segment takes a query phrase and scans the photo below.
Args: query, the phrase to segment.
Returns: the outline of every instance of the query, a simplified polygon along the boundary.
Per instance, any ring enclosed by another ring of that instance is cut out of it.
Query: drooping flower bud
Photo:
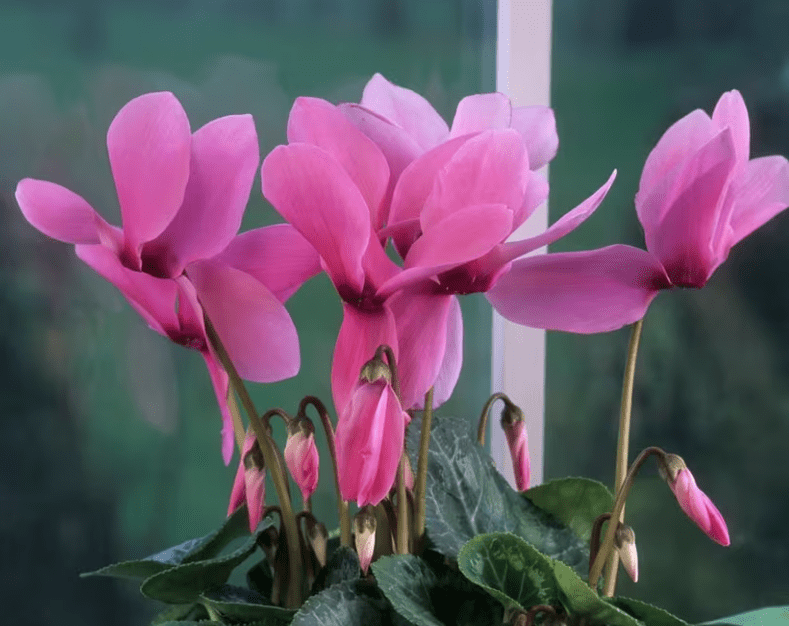
[[[371,506],[369,505],[362,508],[354,517],[355,540],[355,544],[362,572],[366,574],[369,568],[373,556],[375,545],[376,525],[376,518]]]
[[[307,538],[317,561],[320,567],[324,567],[327,562],[327,555],[328,533],[325,525],[320,522],[316,522],[307,526]]]
[[[661,465],[661,475],[667,481],[683,511],[712,539],[721,545],[726,546],[730,545],[729,533],[725,522],[720,512],[707,495],[699,489],[692,474],[681,457],[673,454],[666,454]]]
[[[254,532],[262,518],[263,514],[265,495],[265,479],[266,475],[262,452],[259,447],[254,432],[250,429],[247,433],[243,445],[242,454],[232,488],[228,510],[228,516],[232,514],[242,503],[247,502],[250,532]]]
[[[634,531],[630,526],[620,523],[616,531],[614,538],[614,543],[619,555],[621,561],[625,569],[633,582],[637,582],[638,578],[638,559]]]
[[[314,426],[308,417],[300,417],[290,423],[288,436],[284,451],[284,456],[287,467],[301,491],[302,496],[305,501],[313,494],[317,486],[319,475],[319,457],[314,435]]]
[[[510,403],[505,403],[501,416],[501,423],[512,459],[517,491],[524,491],[528,489],[530,478],[530,460],[528,448],[528,440],[524,415],[520,408]]]

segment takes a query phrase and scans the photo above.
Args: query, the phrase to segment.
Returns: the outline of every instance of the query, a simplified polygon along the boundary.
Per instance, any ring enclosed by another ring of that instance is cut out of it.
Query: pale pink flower
[[[525,421],[521,419],[510,420],[502,419],[502,426],[510,453],[512,458],[516,487],[518,491],[525,491],[529,488],[530,476],[530,457],[528,447],[528,439]]]
[[[262,518],[264,509],[266,472],[262,454],[259,448],[254,432],[250,429],[245,438],[242,452],[237,471],[232,488],[228,509],[228,517],[240,506],[246,502],[247,506],[250,532],[254,533]]]
[[[76,253],[81,259],[118,288],[151,328],[181,345],[198,350],[205,359],[223,417],[223,454],[226,464],[232,455],[233,439],[231,417],[227,406],[228,378],[207,340],[203,314],[207,313],[243,379],[266,383],[295,375],[299,368],[298,340],[294,326],[282,303],[305,279],[319,271],[316,254],[297,232],[287,225],[251,231],[236,238],[259,159],[258,142],[253,121],[250,115],[228,116],[210,122],[192,134],[183,108],[171,92],[145,94],[127,103],[112,121],[107,136],[107,146],[122,215],[123,229],[108,224],[82,197],[55,183],[25,178],[17,185],[16,198],[26,219],[43,233],[61,241],[76,244]]]
[[[789,206],[789,163],[782,155],[749,159],[750,130],[747,109],[738,91],[723,93],[711,117],[701,110],[693,111],[669,128],[647,158],[635,200],[637,213],[645,233],[647,251],[620,244],[596,250],[532,257],[516,261],[487,297],[505,318],[530,326],[587,333],[612,330],[642,318],[653,298],[662,290],[677,287],[703,287],[734,245]]]
[[[317,488],[319,476],[319,456],[315,441],[314,430],[311,426],[303,427],[297,425],[295,432],[289,433],[284,450],[284,456],[286,464],[294,480],[299,487],[304,501],[308,500]]]
[[[674,479],[668,482],[681,508],[709,537],[721,545],[726,546],[730,545],[729,533],[725,522],[720,512],[707,495],[699,489],[690,470],[685,467],[678,471]]]

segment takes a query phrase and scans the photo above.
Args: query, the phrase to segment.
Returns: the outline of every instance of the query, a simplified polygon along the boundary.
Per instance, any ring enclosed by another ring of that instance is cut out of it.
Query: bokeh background
[[[24,221],[12,196],[18,179],[29,176],[55,181],[85,196],[110,222],[119,223],[119,212],[106,156],[105,137],[110,120],[126,101],[144,92],[167,89],[178,95],[195,129],[222,114],[253,113],[263,156],[284,139],[288,110],[298,94],[355,102],[374,71],[426,95],[448,120],[463,95],[493,90],[496,5],[492,0],[15,0],[0,0],[0,369],[0,604],[5,621],[17,624],[142,624],[154,610],[131,585],[76,576],[110,562],[142,556],[213,529],[223,519],[234,470],[221,464],[216,403],[201,357],[150,332],[115,289],[78,261],[71,246],[48,240]],[[704,290],[660,294],[647,315],[636,383],[633,450],[654,444],[681,454],[729,521],[733,545],[726,550],[711,543],[683,516],[656,472],[645,472],[627,510],[638,537],[643,582],[619,588],[696,621],[764,605],[789,603],[789,474],[786,461],[789,444],[789,216],[779,217],[737,247]],[[777,0],[554,0],[553,95],[561,146],[551,168],[550,216],[553,221],[595,190],[616,166],[620,177],[597,215],[554,249],[572,250],[623,242],[644,245],[632,202],[645,156],[668,125],[697,106],[711,110],[722,90],[740,88],[750,106],[754,154],[789,153],[789,5]],[[587,475],[611,483],[618,404],[628,330],[590,337],[549,333],[546,421],[546,476]],[[302,370],[297,378],[272,385],[251,385],[258,406],[292,409],[308,392],[329,400],[329,365],[342,310],[328,280],[318,276],[288,302],[302,341]],[[475,419],[490,381],[490,309],[482,297],[465,297],[465,373],[445,411]],[[259,179],[253,189],[243,229],[282,221],[259,194]],[[330,527],[336,524],[328,463],[322,464],[323,480],[313,505]]]

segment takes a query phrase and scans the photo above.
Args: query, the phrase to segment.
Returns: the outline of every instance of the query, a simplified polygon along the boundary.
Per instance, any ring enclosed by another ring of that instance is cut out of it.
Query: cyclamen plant
[[[646,251],[619,244],[591,251],[524,256],[574,230],[600,206],[616,175],[540,235],[511,243],[508,238],[548,196],[548,183],[537,170],[554,158],[559,143],[550,107],[513,107],[504,94],[479,94],[462,99],[449,126],[424,98],[377,75],[366,85],[361,103],[335,105],[316,98],[297,98],[288,120],[287,141],[264,158],[261,170],[263,194],[288,223],[237,234],[259,160],[254,124],[248,115],[221,117],[192,134],[184,110],[171,93],[144,94],[124,106],[110,125],[107,142],[124,228],[112,227],[78,195],[52,182],[24,179],[17,186],[16,198],[26,219],[46,235],[75,245],[79,257],[118,288],[154,331],[202,353],[221,409],[223,458],[229,464],[234,443],[241,453],[225,522],[217,531],[138,561],[114,564],[90,574],[138,579],[143,595],[172,605],[152,623],[275,624],[554,624],[632,626],[687,626],[686,622],[644,602],[615,596],[618,562],[637,581],[638,567],[634,529],[624,523],[624,505],[639,470],[652,456],[682,510],[716,543],[729,545],[727,523],[679,456],[650,446],[629,463],[629,421],[641,321],[656,293],[676,287],[702,287],[738,241],[789,206],[789,161],[779,156],[749,160],[749,122],[745,104],[736,90],[723,94],[711,116],[696,110],[669,128],[647,159],[634,203],[646,236]],[[500,392],[484,403],[475,438],[467,421],[432,414],[452,393],[462,365],[462,320],[457,295],[484,292],[496,310],[513,321],[539,328],[592,334],[634,324],[624,379],[614,489],[579,477],[531,487],[527,435],[522,411]],[[242,381],[267,382],[295,375],[299,365],[296,331],[282,303],[321,269],[329,275],[344,309],[330,374],[336,422],[321,399],[306,396],[293,416],[278,408],[259,414]],[[340,526],[336,535],[312,514],[310,499],[318,484],[318,453],[308,407],[315,409],[331,455]],[[483,450],[488,414],[497,401],[503,402],[501,422],[514,463],[516,490],[507,485]],[[275,446],[270,420],[283,419],[289,435],[283,452]],[[290,494],[290,477],[301,491],[303,507],[296,513]],[[246,570],[246,588],[227,584],[232,571]],[[385,251],[390,241],[402,260],[395,263]],[[266,490],[267,477],[274,486],[277,503]]]

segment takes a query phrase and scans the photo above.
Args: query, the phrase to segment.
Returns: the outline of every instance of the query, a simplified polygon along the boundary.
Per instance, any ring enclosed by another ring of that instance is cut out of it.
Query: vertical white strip
[[[514,105],[549,104],[552,0],[498,0],[497,52],[497,90],[508,95]],[[545,353],[545,332],[520,326],[503,319],[494,311],[493,315],[492,368],[492,389],[503,391],[517,404],[523,408],[527,422],[531,463],[531,484],[539,484],[543,478]],[[511,459],[495,411],[492,415],[490,432],[491,450],[494,462],[512,485],[513,477]],[[543,205],[514,233],[512,239],[516,240],[537,234],[545,230],[548,224],[547,205]]]

